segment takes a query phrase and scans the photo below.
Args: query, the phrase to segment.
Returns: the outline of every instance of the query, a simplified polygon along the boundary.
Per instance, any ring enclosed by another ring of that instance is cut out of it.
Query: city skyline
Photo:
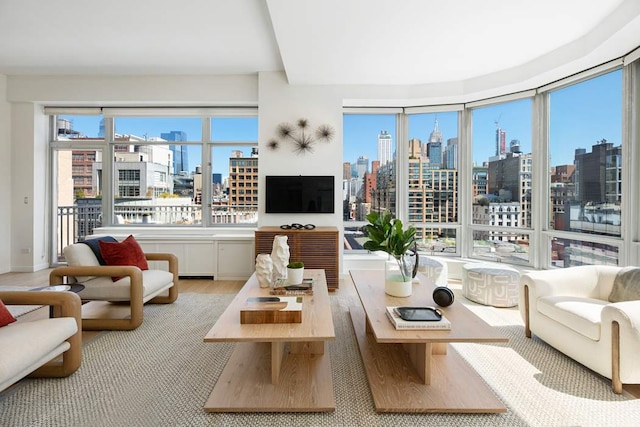
[[[573,164],[575,148],[583,148],[590,152],[592,146],[605,139],[617,146],[621,145],[622,90],[611,90],[621,83],[622,70],[618,70],[551,93],[550,142],[549,152],[552,166],[568,164]],[[506,132],[507,152],[511,140],[519,139],[522,153],[531,153],[532,125],[532,102],[529,98],[515,101],[473,109],[472,120],[473,162],[479,165],[495,154],[495,138],[496,124]],[[344,114],[344,142],[343,161],[353,163],[362,155],[369,157],[370,161],[377,159],[376,146],[378,133],[386,129],[392,136],[393,151],[397,150],[395,114],[361,115]],[[443,137],[443,149],[449,139],[458,137],[458,113],[454,111],[409,115],[408,141],[416,137],[426,144],[437,117],[439,129]],[[617,109],[611,109],[610,105],[619,105]]]
[[[199,143],[202,139],[202,130],[201,119],[197,118],[154,117],[150,118],[118,117],[116,121],[116,134],[131,134],[139,137],[160,138],[160,134],[175,131],[186,132],[187,142],[197,142],[197,145],[181,144],[187,145],[188,153],[188,163],[190,172],[195,171],[196,166],[202,165],[201,154],[201,147]],[[249,142],[258,140],[258,134],[257,117],[239,117],[229,118],[217,117],[213,119],[212,132],[214,142]],[[250,157],[252,147],[239,145],[214,148],[214,155],[212,169],[212,173],[222,173],[224,178],[228,176],[229,160],[232,151],[241,150],[245,156]],[[83,133],[86,137],[98,138],[102,116],[59,116],[72,121],[73,130]],[[167,141],[167,145],[177,145],[172,141]],[[216,152],[222,154],[215,156]]]

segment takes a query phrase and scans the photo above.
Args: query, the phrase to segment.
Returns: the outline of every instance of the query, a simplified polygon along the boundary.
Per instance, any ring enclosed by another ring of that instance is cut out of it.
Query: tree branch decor
[[[278,125],[276,131],[278,139],[271,139],[267,144],[270,149],[274,150],[279,147],[279,139],[285,141],[291,141],[294,145],[294,149],[298,154],[302,154],[313,151],[313,145],[319,140],[331,141],[335,135],[335,129],[329,125],[321,125],[313,131],[310,128],[309,121],[304,118],[300,118],[294,125],[290,123],[282,123]]]

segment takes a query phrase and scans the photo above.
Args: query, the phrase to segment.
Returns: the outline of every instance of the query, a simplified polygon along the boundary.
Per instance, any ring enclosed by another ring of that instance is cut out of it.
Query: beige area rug
[[[0,394],[0,425],[5,426],[285,426],[472,426],[640,426],[640,401],[626,395],[617,395],[611,392],[609,381],[595,374],[536,339],[525,339],[517,311],[475,305],[458,296],[456,303],[464,303],[510,338],[509,344],[458,344],[454,347],[482,376],[508,408],[505,414],[379,414],[375,412],[350,319],[349,306],[358,303],[357,297],[343,288],[331,296],[336,338],[329,346],[336,400],[336,411],[332,413],[212,414],[204,412],[202,408],[231,352],[233,344],[203,342],[203,337],[232,298],[228,295],[182,294],[173,305],[146,305],[144,325],[133,331],[104,333],[85,344],[82,368],[68,379],[26,379]]]

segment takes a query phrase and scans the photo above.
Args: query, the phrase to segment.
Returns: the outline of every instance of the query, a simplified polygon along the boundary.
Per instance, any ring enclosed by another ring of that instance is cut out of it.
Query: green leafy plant
[[[407,253],[415,244],[415,234],[416,230],[413,226],[409,226],[404,230],[402,221],[393,217],[388,210],[380,214],[374,211],[367,215],[368,223],[364,228],[367,233],[369,240],[362,246],[369,251],[382,251],[387,253],[393,257],[397,261],[404,280],[408,280],[407,275],[410,275],[407,270],[407,262],[406,257]]]
[[[302,268],[304,267],[304,263],[301,261],[296,261],[294,262],[290,262],[287,266],[287,268],[297,269]]]

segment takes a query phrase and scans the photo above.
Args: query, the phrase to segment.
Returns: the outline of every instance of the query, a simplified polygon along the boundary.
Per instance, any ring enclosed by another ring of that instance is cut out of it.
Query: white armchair
[[[617,302],[609,302],[609,296],[621,267],[593,265],[531,272],[522,275],[520,285],[520,311],[525,324],[525,333],[528,338],[533,333],[555,348],[599,374],[611,379],[614,392],[622,393],[622,384],[640,384],[640,309],[640,300]]]
[[[0,299],[7,305],[50,305],[60,317],[38,319],[31,321],[19,321],[0,328],[0,388],[0,392],[27,375],[34,377],[63,377],[71,375],[80,367],[82,354],[82,337],[80,313],[81,307],[80,298],[72,292],[26,291],[4,291],[0,289]]]
[[[143,306],[146,302],[165,304],[173,303],[178,297],[178,260],[175,255],[166,253],[149,253],[143,254],[148,261],[162,261],[167,266],[166,270],[154,269],[142,270],[136,266],[117,266],[101,265],[95,254],[89,246],[83,243],[75,243],[64,248],[64,254],[70,266],[58,267],[51,271],[49,285],[59,285],[66,281],[82,283],[85,287],[78,294],[83,301],[105,301],[117,303],[128,303],[130,307],[130,317],[123,319],[101,318],[83,318],[82,325],[83,330],[131,330],[136,328],[143,322]],[[111,277],[120,277],[115,283]]]

